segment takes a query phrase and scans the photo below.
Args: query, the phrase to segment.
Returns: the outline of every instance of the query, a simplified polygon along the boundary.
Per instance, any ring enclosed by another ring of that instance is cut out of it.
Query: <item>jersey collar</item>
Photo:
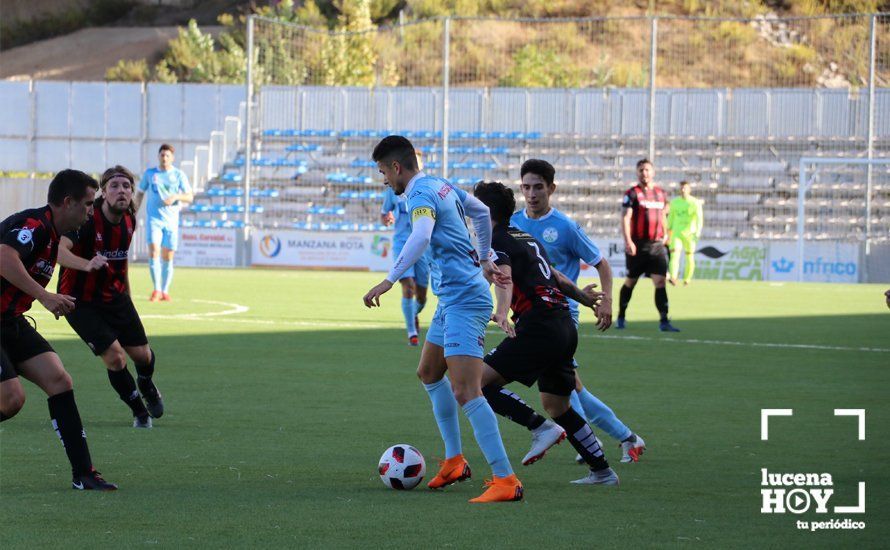
[[[414,177],[412,177],[402,195],[407,195],[411,192],[416,181],[419,179],[426,177],[426,175],[423,171],[419,171]]]
[[[522,213],[525,219],[536,222],[540,222],[545,220],[552,216],[555,213],[556,209],[551,206],[549,211],[541,217],[537,218],[532,218],[528,216],[527,209],[525,208],[522,209]]]

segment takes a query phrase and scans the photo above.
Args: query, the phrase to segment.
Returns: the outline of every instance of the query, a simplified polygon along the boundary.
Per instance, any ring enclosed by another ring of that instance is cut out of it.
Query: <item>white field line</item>
[[[391,328],[401,326],[401,323],[392,322],[386,323],[363,323],[336,321],[297,321],[266,319],[244,319],[223,317],[249,311],[250,307],[238,304],[216,301],[192,299],[190,302],[225,306],[230,308],[222,311],[199,313],[188,313],[164,315],[157,314],[139,315],[143,319],[160,319],[206,321],[217,323],[248,324],[271,326],[287,326],[311,328],[349,328],[368,329]],[[737,341],[705,339],[685,339],[665,337],[660,338],[643,336],[606,334],[586,334],[579,334],[580,338],[638,341],[649,341],[661,343],[747,347],[781,349],[791,349],[837,351],[886,353],[890,352],[890,348],[834,346],[825,345]],[[504,335],[501,330],[489,329],[485,333],[495,335]],[[50,313],[40,310],[36,310],[31,313],[49,317]]]

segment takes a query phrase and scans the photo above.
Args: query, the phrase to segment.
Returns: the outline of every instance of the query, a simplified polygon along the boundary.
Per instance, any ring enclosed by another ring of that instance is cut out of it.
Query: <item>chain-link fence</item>
[[[482,178],[518,183],[520,163],[535,156],[552,162],[558,171],[555,204],[600,238],[618,235],[620,195],[635,182],[635,161],[652,156],[658,182],[672,194],[681,180],[693,182],[693,194],[705,200],[706,238],[795,238],[798,167],[800,157],[890,157],[890,15],[832,16],[828,17],[731,19],[656,17],[541,20],[435,19],[382,29],[325,32],[254,17],[249,24],[251,110],[249,117],[250,154],[238,161],[249,166],[242,182],[231,180],[227,185],[248,187],[238,198],[254,226],[332,230],[377,229],[383,185],[369,156],[374,144],[387,133],[404,133],[424,153],[427,170],[468,188]],[[870,236],[875,239],[890,239],[890,175],[885,165],[867,170],[858,167],[836,177],[855,184],[844,189],[845,214],[827,217],[817,233],[822,239],[864,238],[865,203],[872,205]]]

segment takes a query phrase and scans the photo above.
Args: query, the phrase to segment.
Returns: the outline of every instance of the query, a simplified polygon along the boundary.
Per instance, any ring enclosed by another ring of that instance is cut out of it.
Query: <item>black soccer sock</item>
[[[92,463],[81,419],[75,402],[73,389],[47,398],[48,405],[53,427],[61,441],[72,467],[72,472],[74,476],[85,474],[92,470]]]
[[[566,413],[553,419],[556,423],[565,429],[570,442],[592,471],[599,471],[610,467],[590,426],[571,406]]]
[[[545,418],[539,415],[531,408],[515,393],[496,384],[489,384],[482,389],[483,394],[494,412],[510,420],[531,430],[538,428],[545,422]]]
[[[620,290],[619,303],[619,309],[618,318],[624,319],[627,308],[632,296],[634,288],[622,285]]]
[[[668,322],[668,300],[666,288],[655,288],[655,304],[660,316],[662,322]]]
[[[154,351],[150,349],[150,360],[148,364],[142,363],[134,362],[135,369],[137,374],[140,379],[149,379],[153,376],[155,364],[155,355]]]
[[[12,417],[7,417],[6,415],[1,412],[0,413],[0,422],[7,420]]]
[[[128,369],[126,367],[117,371],[107,370],[108,377],[111,385],[119,395],[120,399],[126,403],[132,410],[134,417],[146,418],[149,414],[137,390],[135,381]]]

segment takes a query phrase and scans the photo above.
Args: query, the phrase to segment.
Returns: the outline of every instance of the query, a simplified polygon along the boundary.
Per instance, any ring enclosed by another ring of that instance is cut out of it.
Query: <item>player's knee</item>
[[[631,279],[629,278],[624,280],[624,286],[633,289],[637,283],[638,279]]]
[[[59,394],[73,389],[73,382],[71,377],[68,372],[64,370],[64,368],[59,367],[48,380],[44,389],[50,396]]]
[[[131,359],[137,364],[149,364],[151,361],[152,352],[150,347],[146,345],[139,348],[133,349],[131,348],[128,352]]]
[[[458,404],[462,406],[468,402],[482,395],[479,388],[466,385],[453,385],[453,394]]]
[[[17,414],[23,407],[25,402],[25,394],[23,389],[20,385],[9,388],[4,388],[2,395],[2,405],[0,408],[4,420],[11,418]]]
[[[417,375],[421,382],[425,384],[432,384],[439,381],[442,378],[434,370],[427,365],[422,364],[418,366]]]
[[[103,354],[103,360],[108,370],[115,371],[123,370],[127,364],[127,358],[123,349],[118,347],[116,348],[111,348]]]

